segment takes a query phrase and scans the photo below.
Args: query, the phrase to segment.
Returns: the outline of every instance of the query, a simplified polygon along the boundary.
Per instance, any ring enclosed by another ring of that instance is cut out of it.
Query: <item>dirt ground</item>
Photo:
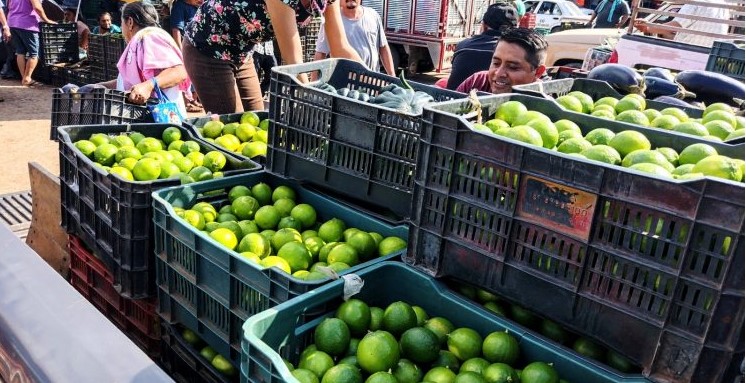
[[[59,174],[58,146],[56,142],[49,140],[50,132],[51,101],[52,87],[47,85],[31,88],[20,86],[20,80],[0,80],[0,95],[5,101],[0,103],[0,155],[0,194],[30,189],[28,173],[28,162],[36,161],[53,174]]]

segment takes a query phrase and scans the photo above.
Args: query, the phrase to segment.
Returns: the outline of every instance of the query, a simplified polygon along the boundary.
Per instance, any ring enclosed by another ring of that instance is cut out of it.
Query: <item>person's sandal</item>
[[[188,104],[187,102],[186,108],[187,112],[192,113],[197,113],[204,112],[204,110],[203,108],[198,106],[191,102],[189,102]]]

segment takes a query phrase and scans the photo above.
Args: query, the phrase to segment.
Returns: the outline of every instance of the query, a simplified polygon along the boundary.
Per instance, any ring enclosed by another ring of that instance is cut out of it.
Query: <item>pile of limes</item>
[[[733,108],[723,103],[713,103],[706,107],[701,118],[690,118],[684,110],[674,107],[666,108],[660,111],[653,109],[646,109],[647,103],[645,98],[636,94],[627,95],[619,99],[612,97],[604,97],[595,101],[588,95],[579,91],[574,91],[555,99],[564,109],[576,112],[589,114],[596,117],[624,122],[703,137],[715,141],[726,141],[744,136],[744,117],[735,115]]]
[[[339,305],[334,317],[325,318],[314,330],[314,342],[303,350],[296,366],[286,361],[294,377],[302,383],[416,383],[421,382],[444,383],[490,383],[494,382],[557,383],[562,382],[552,365],[541,361],[521,361],[519,340],[507,331],[482,332],[466,327],[457,328],[449,319],[442,317],[430,317],[423,308],[401,301],[394,302],[384,308],[370,306],[361,300],[352,298]]]
[[[325,222],[318,222],[316,209],[308,204],[297,202],[295,190],[288,186],[282,185],[273,189],[265,183],[258,183],[252,186],[236,185],[229,190],[227,202],[218,208],[206,202],[199,202],[187,209],[174,207],[177,215],[199,230],[209,233],[210,237],[230,250],[236,251],[243,257],[263,267],[277,267],[287,273],[304,280],[326,279],[332,271],[338,272],[377,257],[389,255],[406,248],[407,244],[403,239],[393,236],[384,238],[381,234],[348,227],[343,220],[335,217]]]
[[[509,138],[574,156],[629,168],[666,178],[691,179],[709,176],[735,181],[744,181],[744,159],[721,156],[713,146],[702,143],[691,144],[680,152],[668,147],[654,147],[643,133],[631,130],[616,133],[607,128],[595,128],[584,135],[579,126],[572,121],[565,119],[553,121],[541,112],[528,110],[524,104],[518,101],[507,101],[499,106],[494,119],[471,126],[474,130]],[[720,113],[716,108],[711,113]]]
[[[163,131],[161,139],[153,137],[148,137],[138,132],[130,132],[117,135],[108,135],[101,133],[92,134],[88,140],[83,139],[75,142],[74,146],[84,155],[92,160],[103,169],[128,181],[151,181],[159,179],[179,178],[184,183],[207,180],[221,176],[227,160],[224,154],[218,151],[209,151],[202,154],[200,145],[194,140],[181,141],[181,131],[175,127],[169,127]]]
[[[481,288],[461,283],[455,283],[452,287],[466,297],[477,302],[496,315],[510,319],[528,328],[536,331],[556,342],[571,348],[582,355],[605,364],[623,373],[639,372],[640,368],[635,366],[633,362],[618,353],[604,347],[586,337],[577,335],[549,319],[541,318],[519,305],[503,301],[496,295]]]
[[[224,124],[217,119],[206,122],[202,127],[198,129],[199,134],[206,140],[222,147],[228,150],[242,155],[251,158],[259,156],[266,157],[267,150],[268,130],[269,119],[261,120],[255,112],[246,112],[242,114],[239,122]]]
[[[209,361],[214,368],[221,373],[227,376],[235,376],[237,372],[236,368],[232,364],[228,359],[219,354],[210,346],[205,345],[204,341],[195,333],[188,329],[184,329],[181,335],[183,339],[197,350],[199,350],[199,355]]]

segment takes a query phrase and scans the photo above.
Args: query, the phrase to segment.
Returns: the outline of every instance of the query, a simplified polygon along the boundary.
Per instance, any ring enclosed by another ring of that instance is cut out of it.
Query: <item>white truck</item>
[[[594,49],[601,45],[609,51],[606,60],[637,68],[660,67],[674,70],[705,69],[711,47],[688,44],[653,36],[647,36],[630,26],[626,29],[593,29],[564,31],[547,36],[548,46],[547,65],[569,65],[579,67],[584,60],[593,57],[589,54],[589,49]],[[648,13],[644,20],[647,25],[655,24],[664,29],[695,34],[723,39],[744,39],[743,25],[744,11],[744,3],[715,3],[696,0],[678,0],[664,3],[657,9],[642,8],[633,5],[633,18],[639,13]],[[679,16],[704,21],[713,21],[730,26],[727,34],[717,34],[690,30],[662,25]],[[729,20],[716,20],[696,15],[678,15],[678,10],[685,4],[727,9],[730,15]],[[603,61],[594,56],[592,66],[587,61],[583,68],[589,68]]]
[[[409,74],[433,70],[439,72],[449,71],[454,49],[460,41],[480,32],[482,17],[486,8],[496,0],[367,0],[362,4],[377,11],[381,17],[391,49],[395,67],[405,69]]]
[[[536,15],[536,28],[545,29],[553,33],[561,31],[564,24],[574,24],[580,26],[586,25],[590,19],[590,15],[582,11],[575,3],[565,0],[531,0],[525,1],[526,13],[532,13]]]

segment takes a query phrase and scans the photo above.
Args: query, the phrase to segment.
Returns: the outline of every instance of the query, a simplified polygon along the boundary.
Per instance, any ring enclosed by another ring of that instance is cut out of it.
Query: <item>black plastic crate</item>
[[[69,83],[75,84],[80,86],[93,83],[91,76],[90,71],[88,67],[80,67],[78,68],[72,68],[68,69],[68,77]]]
[[[52,72],[52,86],[61,87],[70,84],[81,86],[91,83],[91,79],[90,72],[88,67],[79,67],[75,68],[59,66],[52,66],[50,68]]]
[[[236,373],[234,377],[228,377],[215,369],[210,362],[200,355],[198,350],[186,341],[182,336],[183,327],[177,324],[169,324],[162,320],[161,341],[162,339],[160,364],[173,380],[179,383],[218,383],[239,382],[238,366],[236,368]]]
[[[706,67],[707,71],[723,74],[731,77],[740,81],[744,81],[744,62],[745,58],[744,49],[744,40],[733,40],[727,41],[723,40],[719,40],[713,42]]]
[[[69,79],[69,70],[62,66],[54,65],[49,67],[50,85],[57,87],[61,87],[67,84]]]
[[[147,107],[143,105],[138,105],[132,104],[127,101],[127,94],[121,91],[103,90],[97,90],[96,92],[99,96],[99,111],[101,114],[101,124],[120,124],[142,122],[152,122],[152,117]]]
[[[125,48],[126,44],[124,38],[120,35],[106,35],[105,52],[105,60],[107,71],[107,75],[115,79],[118,73],[117,64]]]
[[[116,76],[110,77],[108,75],[104,63],[98,62],[94,62],[90,64],[90,71],[91,83],[98,83],[108,81],[116,78]]]
[[[304,63],[313,61],[316,50],[316,44],[321,25],[322,23],[321,18],[315,18],[306,25],[298,28],[300,37]]]
[[[611,87],[607,82],[596,80],[581,78],[567,78],[548,81],[542,81],[516,86],[512,89],[516,93],[534,96],[553,100],[560,96],[565,95],[573,91],[580,91],[587,94],[592,97],[594,101],[604,97],[613,97],[619,99],[624,96]],[[651,109],[660,110],[672,107],[673,105],[652,100],[646,100],[647,108]],[[692,118],[702,118],[703,109],[676,106],[684,111]]]
[[[216,115],[210,115],[199,117],[188,118],[183,121],[183,126],[191,130],[193,134],[203,139],[204,138],[198,129],[202,128],[206,123],[216,118],[224,124],[239,122],[243,113],[230,113],[232,114]],[[262,121],[263,120],[267,119],[269,115],[267,111],[254,111]],[[254,160],[263,166],[266,162],[266,158],[262,156],[257,156]],[[240,153],[234,153],[237,157],[250,159]]]
[[[493,291],[560,324],[591,337],[626,356],[643,367],[645,374],[655,381],[718,382],[743,338],[744,304],[744,183],[707,178],[688,181],[664,179],[620,167],[594,162],[470,130],[468,120],[459,115],[470,105],[467,101],[451,101],[425,108],[408,252],[404,261],[434,276],[457,278]],[[655,146],[667,146],[679,150],[702,139],[642,128],[565,111],[550,101],[514,94],[480,98],[484,116],[492,116],[500,104],[515,99],[555,120],[570,117],[585,133],[601,124],[613,131],[636,130],[644,133]],[[709,142],[722,154],[742,159],[745,147]]]
[[[105,57],[105,49],[106,35],[95,34],[91,33],[89,36],[89,44],[87,54],[87,61],[92,64],[97,63],[102,64],[106,62]]]
[[[40,65],[49,66],[56,63],[73,63],[79,61],[79,54],[77,28],[76,24],[70,23],[49,24],[43,22],[39,24],[40,32]]]
[[[327,92],[298,81],[297,75],[303,73],[320,72],[319,78],[335,88],[347,88],[366,92],[371,96],[378,95],[382,87],[390,84],[403,85],[397,78],[369,70],[359,63],[341,59],[332,59],[273,68],[270,90],[270,120],[267,167],[271,172],[334,190],[349,197],[389,209],[402,218],[409,216],[411,195],[417,158],[417,143],[421,124],[419,115],[403,113],[392,109]],[[410,83],[415,89],[428,93],[439,101],[466,97],[464,94],[422,84]]]
[[[179,126],[166,124],[135,124],[131,125],[102,125],[68,126],[60,128],[60,166],[62,225],[67,232],[81,238],[104,263],[114,276],[114,283],[119,293],[128,298],[146,298],[154,295],[155,291],[152,208],[152,192],[159,189],[180,184],[179,179],[163,179],[147,182],[132,182],[110,174],[97,166],[73,146],[74,141],[87,138],[94,133],[115,134],[137,131],[149,136],[160,136],[167,127],[176,126],[181,130],[183,138],[198,141],[203,151],[218,150],[224,153],[228,159],[224,174],[229,175],[259,169],[259,165],[251,161],[241,159],[193,136],[189,131]]]
[[[118,124],[152,122],[152,117],[146,106],[127,103],[125,92],[108,89],[95,89],[88,93],[66,93],[59,89],[53,89],[50,140],[57,140],[57,130],[58,126],[75,125]],[[89,74],[90,83],[98,82],[94,76]]]

